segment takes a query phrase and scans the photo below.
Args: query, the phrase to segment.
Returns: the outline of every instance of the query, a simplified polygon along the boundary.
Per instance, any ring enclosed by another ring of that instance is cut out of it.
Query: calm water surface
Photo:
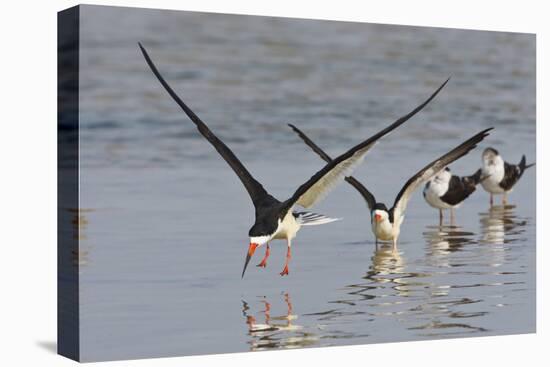
[[[482,147],[490,145],[499,149],[506,159],[517,163],[525,153],[530,163],[535,158],[535,38],[531,35],[328,22],[91,7],[83,7],[81,47],[81,200],[84,211],[68,214],[80,230],[81,252],[74,264],[80,266],[81,355],[84,360],[97,360],[326,346],[534,332],[535,326],[535,169],[528,171],[510,197],[510,205],[490,208],[488,195],[480,189],[458,210],[455,223],[439,226],[437,212],[427,205],[418,191],[408,207],[397,254],[382,244],[376,250],[365,203],[353,188],[343,183],[315,211],[345,220],[327,225],[303,228],[295,239],[289,277],[280,277],[286,249],[284,241],[275,241],[266,270],[250,266],[244,279],[240,277],[253,217],[252,205],[238,178],[202,138],[153,77],[140,55],[136,42],[142,41],[170,83],[278,199],[285,199],[323,164],[285,125],[292,121],[334,156],[364,139],[421,103],[449,75],[453,79],[430,106],[377,145],[354,175],[389,205],[405,181],[427,163],[483,128],[494,126],[495,130],[480,148],[450,167],[460,175],[472,174],[479,166]],[[254,261],[259,262],[264,250],[260,249]]]

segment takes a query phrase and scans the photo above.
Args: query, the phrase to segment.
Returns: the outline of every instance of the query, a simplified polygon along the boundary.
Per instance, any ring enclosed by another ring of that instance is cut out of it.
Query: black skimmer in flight
[[[249,231],[249,245],[242,273],[243,277],[247,266],[256,249],[274,239],[287,239],[287,254],[284,268],[280,275],[288,275],[288,266],[291,255],[291,241],[302,226],[326,223],[332,219],[311,213],[297,212],[293,210],[296,205],[306,208],[310,208],[321,200],[361,162],[366,154],[380,138],[387,134],[402,124],[426,106],[439,92],[445,85],[448,80],[443,83],[427,100],[410,112],[379,132],[355,146],[328,163],[297,189],[290,198],[284,201],[279,201],[267,192],[264,188],[250,173],[235,155],[177,95],[161,75],[144,48],[140,43],[140,48],[147,63],[164,88],[196,126],[199,131],[213,146],[234,171],[245,187],[255,207],[255,222]],[[266,245],[266,253],[260,265],[264,265],[269,253],[269,247]]]
[[[451,173],[450,169],[447,167],[438,173],[429,180],[426,184],[423,191],[423,195],[426,201],[430,206],[439,210],[440,226],[443,222],[443,209],[450,209],[451,217],[451,224],[454,224],[454,209],[460,206],[462,202],[472,194],[482,179],[482,174],[480,169],[474,175],[460,177]]]
[[[486,191],[490,193],[490,205],[493,205],[493,194],[503,194],[502,203],[503,205],[507,204],[507,194],[512,191],[513,188],[522,176],[524,172],[527,168],[532,167],[536,163],[526,164],[526,158],[524,154],[518,165],[505,162],[496,149],[489,147],[484,150],[482,154],[482,168],[479,170],[484,177],[481,181],[481,185]]]
[[[484,139],[492,128],[481,131],[455,148],[429,164],[422,169],[407,181],[398,194],[392,208],[388,209],[384,203],[377,202],[373,194],[363,185],[358,180],[351,176],[344,179],[355,188],[363,197],[367,203],[371,214],[371,227],[376,239],[376,246],[379,240],[386,241],[393,241],[393,249],[396,250],[397,246],[397,242],[400,232],[400,227],[403,221],[406,208],[412,194],[415,190],[451,163],[463,156],[476,147],[478,143]],[[289,125],[314,152],[327,162],[331,162],[331,158],[307,136],[300,130],[293,125]]]

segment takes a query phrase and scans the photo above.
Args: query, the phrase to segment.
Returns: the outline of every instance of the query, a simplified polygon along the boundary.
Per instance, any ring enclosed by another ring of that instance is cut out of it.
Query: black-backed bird
[[[450,169],[447,167],[438,173],[429,180],[426,184],[423,191],[423,195],[426,201],[430,206],[439,210],[439,214],[440,226],[443,222],[443,209],[450,209],[451,224],[454,224],[454,209],[460,206],[476,189],[476,187],[482,179],[482,174],[479,169],[474,175],[460,177],[451,173]]]
[[[366,154],[380,138],[387,134],[402,124],[426,106],[439,92],[445,85],[448,80],[443,83],[429,98],[416,108],[387,127],[347,151],[328,163],[297,189],[291,197],[284,201],[279,201],[267,192],[264,188],[250,173],[234,154],[177,95],[164,79],[141,44],[138,44],[147,63],[164,88],[196,126],[200,133],[208,140],[237,175],[246,189],[255,207],[255,221],[249,232],[249,244],[242,275],[244,276],[247,266],[256,249],[274,239],[287,239],[287,254],[284,268],[280,275],[288,275],[288,266],[291,255],[291,242],[302,225],[326,223],[332,219],[320,215],[304,212],[296,212],[292,209],[297,205],[306,208],[310,208],[324,198],[334,186],[343,180],[363,159]],[[266,245],[266,254],[261,264],[265,265],[265,261],[269,255],[269,247]]]
[[[484,177],[481,181],[481,185],[486,191],[490,193],[490,205],[493,205],[493,194],[503,194],[502,203],[507,204],[507,194],[511,192],[513,188],[522,176],[524,172],[527,168],[532,167],[536,163],[526,164],[526,159],[525,155],[522,156],[521,161],[517,164],[511,164],[507,162],[501,157],[496,149],[489,147],[484,150],[482,154],[482,167],[479,171]]]
[[[358,180],[351,176],[344,179],[355,188],[363,197],[367,203],[371,214],[371,228],[375,236],[377,245],[378,240],[387,241],[392,241],[394,251],[397,247],[397,243],[407,204],[413,192],[419,187],[442,170],[448,165],[469,152],[476,147],[478,143],[484,139],[492,128],[488,128],[480,132],[447,153],[430,163],[418,172],[406,182],[397,196],[392,207],[389,210],[384,203],[377,202],[373,194],[363,185]],[[311,149],[327,162],[331,162],[331,158],[307,136],[300,130],[293,125],[289,125]]]

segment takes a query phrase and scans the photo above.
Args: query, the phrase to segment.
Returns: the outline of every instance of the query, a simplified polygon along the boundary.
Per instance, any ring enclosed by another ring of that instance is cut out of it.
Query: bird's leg
[[[439,209],[439,222],[440,228],[443,224],[443,213],[442,209]]]
[[[378,239],[375,235],[375,248],[378,252]]]
[[[293,310],[292,307],[292,305],[289,294],[287,293],[285,293],[285,302],[287,305],[287,310],[288,315],[291,315]]]
[[[292,308],[292,304],[289,297],[288,293],[285,293],[285,302],[287,305],[287,326],[291,326],[291,322],[293,309]]]
[[[398,238],[396,235],[393,239],[392,252],[395,253],[397,252],[397,242]]]
[[[494,194],[490,193],[490,206],[492,207],[494,202],[493,201],[493,195]]]
[[[261,267],[265,268],[267,264],[267,260],[270,254],[270,252],[269,241],[266,245],[266,251],[264,257],[261,262],[256,266]]]
[[[283,270],[280,274],[281,276],[288,275],[289,271],[288,270],[288,265],[291,258],[291,243],[289,238],[287,241],[287,251],[285,263],[285,266]]]
[[[400,231],[399,232],[400,221],[404,218],[402,217],[398,219],[393,223],[393,241],[392,250],[393,254],[396,254],[397,252],[397,243]]]
[[[505,204],[506,206],[508,202],[507,197],[507,193],[505,192],[502,197],[502,203],[503,207]]]
[[[451,222],[451,226],[454,226],[455,222],[455,217],[454,208],[450,208],[450,214]]]
[[[247,310],[248,312],[249,308],[248,304],[244,301],[242,301],[243,303],[243,308],[242,313],[243,315],[246,319],[246,323],[249,327],[249,331],[251,331],[256,321],[254,317],[250,315],[248,315]]]
[[[263,301],[265,306],[264,312],[265,322],[268,325],[270,325],[270,303],[266,301]]]
[[[246,323],[247,323],[249,327],[249,331],[253,331],[252,330],[256,324],[256,320],[254,316],[250,315],[247,315],[246,318],[247,319]]]

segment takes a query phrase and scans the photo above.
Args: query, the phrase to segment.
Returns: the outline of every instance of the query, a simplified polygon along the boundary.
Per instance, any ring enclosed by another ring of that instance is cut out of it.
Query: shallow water
[[[242,184],[162,89],[139,53],[137,42],[142,41],[162,72],[186,102],[205,120],[274,196],[284,200],[323,164],[285,125],[294,122],[332,155],[342,152],[414,108],[450,75],[452,81],[427,108],[374,147],[354,175],[390,206],[403,183],[421,167],[485,127],[495,126],[495,131],[479,148],[450,167],[459,175],[472,174],[479,166],[482,147],[492,145],[509,161],[518,162],[524,153],[529,163],[535,158],[535,39],[533,35],[203,14],[85,6],[82,12],[81,67],[81,213],[70,213],[80,231],[81,251],[74,263],[80,266],[81,359],[96,360],[325,346],[533,332],[535,328],[535,169],[528,170],[510,197],[510,205],[489,207],[489,196],[480,188],[457,210],[455,223],[438,226],[438,213],[424,202],[420,189],[409,203],[397,254],[383,244],[376,250],[365,203],[349,184],[342,184],[314,211],[345,219],[336,223],[302,229],[294,241],[289,277],[281,277],[286,244],[275,240],[266,270],[250,266],[244,279],[240,277],[254,211]],[[262,247],[252,261],[259,262],[264,252]]]

